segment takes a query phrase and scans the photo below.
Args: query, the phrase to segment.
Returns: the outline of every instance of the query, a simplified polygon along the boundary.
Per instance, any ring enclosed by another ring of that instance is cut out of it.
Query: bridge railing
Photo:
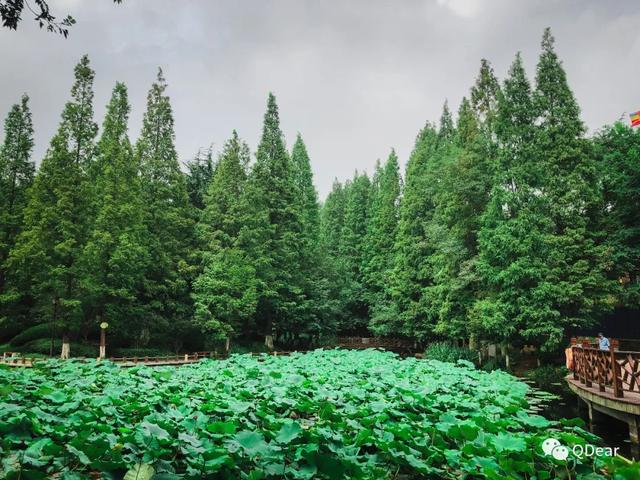
[[[601,350],[586,344],[572,346],[573,367],[573,378],[588,387],[598,386],[600,392],[605,392],[607,388],[611,389],[615,397],[623,397],[625,392],[640,393],[640,352],[626,351],[617,350],[613,348],[609,350]]]

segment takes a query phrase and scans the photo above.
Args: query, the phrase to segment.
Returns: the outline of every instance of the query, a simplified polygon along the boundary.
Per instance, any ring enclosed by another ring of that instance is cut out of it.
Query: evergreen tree
[[[259,277],[259,295],[256,319],[259,330],[264,333],[266,346],[273,347],[273,335],[289,335],[299,330],[300,325],[296,323],[295,312],[296,306],[303,296],[299,283],[300,267],[300,243],[302,228],[302,221],[298,198],[298,190],[295,184],[292,163],[286,150],[283,136],[280,129],[278,108],[273,94],[269,94],[262,135],[256,155],[256,160],[250,175],[247,194],[254,211],[252,215],[257,229],[253,235],[264,239],[260,244],[255,244],[253,249],[254,265]]]
[[[9,265],[18,277],[29,280],[31,296],[36,299],[37,314],[41,319],[61,328],[63,335],[63,358],[69,355],[69,336],[77,333],[84,321],[83,298],[79,282],[82,273],[80,260],[89,232],[89,216],[87,212],[92,201],[87,176],[94,152],[94,141],[98,128],[93,119],[93,89],[94,71],[90,68],[88,57],[84,56],[75,68],[75,81],[71,91],[72,99],[65,105],[60,126],[43,160],[31,190],[28,204],[25,210],[25,226],[10,257]]]
[[[609,276],[620,285],[619,298],[619,305],[635,308],[640,302],[640,131],[616,122],[614,126],[605,128],[595,139],[595,147],[597,154],[598,170],[601,174],[603,188],[602,227],[606,233],[607,252],[611,252],[609,260],[612,266]]]
[[[84,263],[82,284],[85,302],[90,306],[90,317],[110,322],[112,334],[125,335],[129,322],[140,322],[141,310],[136,297],[143,287],[144,274],[149,262],[146,249],[138,168],[127,133],[130,108],[126,86],[117,82],[107,109],[101,136],[96,149],[96,158],[92,165],[93,191],[95,210],[95,221],[82,257]]]
[[[331,192],[329,192],[321,210],[320,221],[321,219],[321,239],[323,247],[331,258],[337,261],[339,257],[339,250],[341,242],[341,236],[344,225],[344,216],[345,210],[347,185],[343,186],[336,178],[333,183]]]
[[[30,110],[28,104],[29,99],[27,95],[23,95],[19,104],[13,105],[4,123],[4,140],[0,147],[0,328],[4,322],[8,322],[9,308],[14,318],[20,314],[12,309],[20,298],[20,288],[16,285],[11,294],[8,293],[10,286],[6,281],[6,264],[10,251],[16,243],[16,239],[23,227],[23,215],[27,200],[27,192],[33,181],[35,169],[35,165],[31,158],[34,143],[33,138],[33,129]]]
[[[366,292],[373,322],[372,327],[376,330],[376,325],[381,323],[385,325],[390,321],[394,321],[397,314],[386,294],[386,288],[393,263],[394,246],[398,227],[399,215],[399,203],[401,184],[397,154],[392,150],[378,178],[378,190],[375,194],[370,211],[363,255],[363,264],[362,269]]]
[[[451,142],[454,138],[455,134],[455,127],[453,119],[448,105],[448,101],[445,101],[440,119],[438,133],[438,137],[440,145],[447,144]]]
[[[147,250],[152,261],[146,273],[143,302],[148,308],[144,316],[145,320],[135,327],[138,338],[137,343],[144,344],[152,330],[161,331],[173,338],[178,338],[177,332],[189,331],[191,326],[192,308],[189,293],[189,287],[195,270],[188,262],[194,239],[193,230],[193,219],[190,214],[185,175],[181,172],[174,144],[174,120],[169,98],[165,93],[167,85],[160,68],[155,82],[152,86],[147,97],[147,109],[144,115],[142,131],[136,145],[136,157],[140,166],[142,198],[144,207],[144,224],[147,235]]]
[[[339,327],[345,332],[356,333],[365,333],[369,323],[369,305],[366,293],[362,269],[365,239],[367,234],[371,188],[371,181],[366,173],[360,174],[356,173],[346,192],[344,215],[344,221],[339,249],[341,260],[340,272],[345,276],[345,288],[342,295],[345,300],[345,310],[347,322]]]
[[[476,114],[482,130],[487,139],[492,140],[493,138],[498,99],[500,94],[500,90],[499,83],[494,73],[492,66],[488,60],[482,58],[480,71],[475,84],[471,90],[470,102]]]
[[[606,259],[603,246],[594,222],[601,200],[595,163],[583,137],[584,127],[579,117],[580,110],[566,79],[566,75],[554,48],[554,40],[549,29],[545,29],[542,41],[542,51],[536,71],[536,89],[533,96],[534,110],[537,116],[534,140],[536,158],[541,158],[544,171],[544,179],[540,193],[553,225],[553,235],[548,238],[549,272],[545,279],[547,283],[545,302],[550,312],[541,320],[528,323],[524,334],[529,337],[542,335],[549,347],[562,342],[566,329],[589,324],[594,320],[594,316],[610,308],[608,294],[612,285],[605,280]]]
[[[468,337],[468,313],[479,290],[476,271],[477,251],[477,240],[480,218],[486,206],[493,181],[493,159],[485,148],[489,142],[475,111],[468,100],[464,98],[459,109],[455,141],[442,151],[444,158],[440,171],[435,196],[435,208],[433,218],[426,226],[427,232],[433,251],[430,261],[432,265],[434,286],[426,290],[425,294],[433,311],[432,315],[439,320],[434,331],[450,338],[462,339]]]
[[[341,236],[344,225],[344,218],[346,199],[346,194],[349,188],[349,182],[344,186],[336,179],[333,183],[332,188],[322,206],[320,214],[320,242],[322,255],[325,260],[324,271],[324,277],[329,287],[327,303],[327,309],[336,325],[344,325],[346,321],[346,311],[345,307],[346,301],[342,294],[346,289],[346,279],[344,273],[344,263],[340,254]]]
[[[244,226],[243,221],[248,212],[245,195],[249,155],[249,148],[234,131],[231,139],[227,141],[217,163],[205,200],[205,206],[198,229],[199,234],[205,246],[202,258],[203,270],[194,283],[193,295],[197,322],[211,340],[220,340],[236,336],[250,334],[254,326],[253,320],[257,304],[257,291],[256,272],[251,263],[246,246],[242,241],[241,232]]]
[[[541,56],[537,67],[536,88],[529,101],[528,87],[519,58],[514,63],[501,105],[501,124],[497,129],[502,144],[501,161],[508,169],[501,179],[485,216],[480,242],[481,254],[480,270],[487,284],[492,287],[474,309],[474,323],[505,339],[518,337],[547,349],[559,347],[569,329],[587,325],[598,314],[607,309],[607,298],[612,286],[606,281],[604,251],[596,226],[601,197],[596,181],[594,163],[582,137],[584,128],[579,118],[579,108],[567,83],[565,73],[553,47],[553,38],[548,28],[543,35]],[[534,116],[530,121],[524,110],[532,104]]]
[[[200,150],[194,159],[187,162],[187,172],[186,184],[188,195],[192,206],[199,211],[205,209],[205,197],[212,179],[215,167],[213,159],[212,147],[203,152]]]
[[[297,312],[298,322],[303,326],[298,331],[314,338],[328,331],[332,315],[332,307],[329,303],[329,293],[330,287],[327,280],[329,273],[326,257],[320,243],[320,209],[317,192],[313,183],[313,176],[309,156],[302,137],[299,133],[292,150],[291,157],[294,181],[297,191],[301,223],[301,239],[299,283],[304,295],[304,300],[298,304]],[[299,337],[294,334],[293,340],[298,347]]]
[[[399,215],[398,231],[395,248],[394,266],[389,288],[393,302],[398,313],[396,322],[387,322],[385,328],[376,328],[376,332],[382,334],[400,334],[421,340],[431,335],[435,321],[429,314],[429,309],[423,294],[424,289],[433,283],[428,259],[432,252],[426,236],[425,225],[432,217],[434,206],[432,175],[438,162],[438,130],[428,122],[417,136],[414,148],[407,164],[404,189]]]

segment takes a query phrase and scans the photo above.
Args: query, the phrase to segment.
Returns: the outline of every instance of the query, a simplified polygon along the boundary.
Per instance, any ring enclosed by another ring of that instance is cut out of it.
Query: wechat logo
[[[542,444],[542,449],[545,455],[551,455],[554,459],[558,460],[563,461],[567,459],[569,455],[569,448],[561,444],[557,439],[553,438],[547,438]]]

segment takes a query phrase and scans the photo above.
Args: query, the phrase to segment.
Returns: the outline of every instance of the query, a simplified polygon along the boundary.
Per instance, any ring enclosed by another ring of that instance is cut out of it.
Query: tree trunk
[[[227,337],[225,341],[225,352],[228,354],[230,350],[230,337]]]
[[[61,359],[65,360],[70,358],[70,341],[68,335],[64,334],[63,337],[62,342]]]
[[[265,345],[269,350],[273,350],[274,346],[273,341],[273,336],[271,335],[265,335]]]
[[[507,343],[503,343],[502,345],[501,343],[501,352],[505,359],[505,366],[507,370],[510,368],[510,360],[509,355],[508,344]]]

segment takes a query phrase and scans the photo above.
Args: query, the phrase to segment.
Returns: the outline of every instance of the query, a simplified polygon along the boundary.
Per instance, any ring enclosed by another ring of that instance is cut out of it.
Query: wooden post
[[[601,351],[596,352],[597,367],[598,379],[599,391],[604,392],[605,390],[606,376],[606,372],[603,367],[606,363],[606,356],[607,352]]]
[[[623,397],[623,393],[620,367],[619,363],[616,360],[615,352],[612,347],[609,352],[610,356],[612,372],[612,384],[614,396],[619,398]]]

